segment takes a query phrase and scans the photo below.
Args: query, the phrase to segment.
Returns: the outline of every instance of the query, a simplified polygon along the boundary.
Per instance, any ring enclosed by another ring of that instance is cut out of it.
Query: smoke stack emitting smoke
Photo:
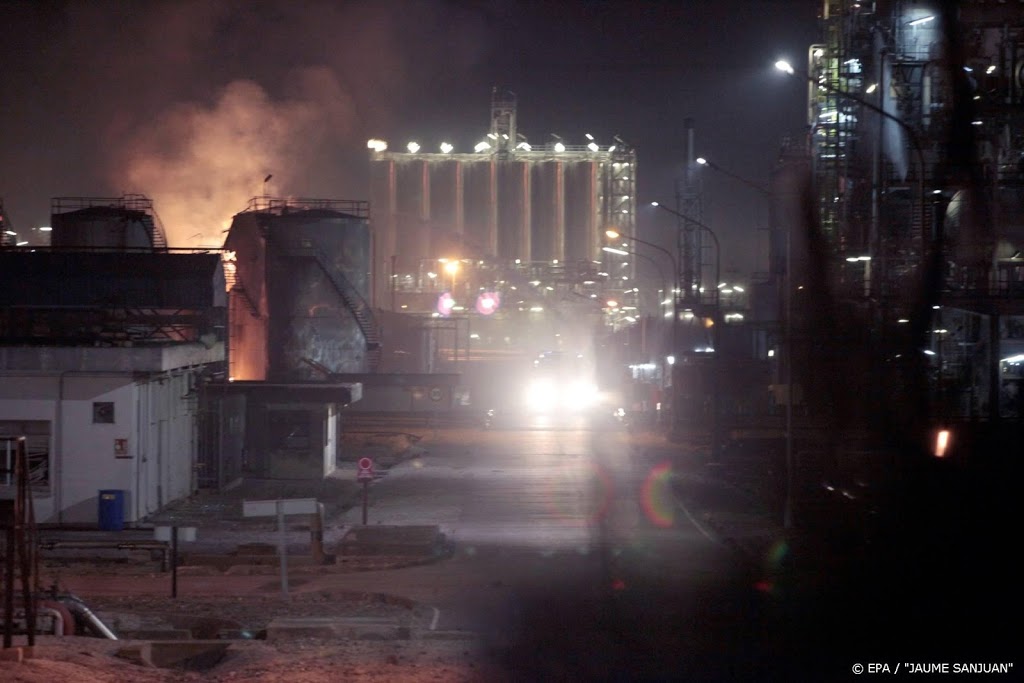
[[[230,83],[211,106],[185,104],[174,107],[150,126],[138,132],[128,147],[116,182],[127,191],[144,193],[153,199],[171,247],[220,247],[232,216],[242,210],[251,197],[265,193],[270,175],[266,170],[273,169],[276,195],[286,195],[292,187],[290,182],[304,171],[319,148],[349,136],[355,120],[354,107],[327,68],[305,69],[297,80],[299,93],[292,99],[274,101],[257,82],[241,80]]]

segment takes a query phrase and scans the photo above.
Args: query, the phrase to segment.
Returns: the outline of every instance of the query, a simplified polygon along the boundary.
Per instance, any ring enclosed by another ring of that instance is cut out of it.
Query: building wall
[[[49,484],[33,489],[35,519],[41,523],[92,524],[98,521],[98,491],[112,489],[125,491],[125,522],[139,521],[166,504],[191,493],[193,464],[195,460],[194,411],[187,395],[197,369],[156,374],[138,382],[131,373],[60,372],[36,374],[0,373],[0,422],[39,420],[50,424]],[[13,488],[0,488],[0,496],[13,495]]]

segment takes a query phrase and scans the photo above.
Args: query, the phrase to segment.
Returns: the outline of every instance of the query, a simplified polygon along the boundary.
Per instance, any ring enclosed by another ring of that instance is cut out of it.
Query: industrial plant
[[[786,139],[764,196],[771,205],[769,271],[740,296],[720,279],[723,244],[705,220],[698,174],[698,144],[688,123],[687,170],[675,188],[676,249],[671,251],[638,239],[637,151],[620,137],[529,138],[521,131],[515,94],[495,87],[491,94],[489,123],[471,151],[444,141],[368,141],[369,198],[351,200],[256,197],[233,218],[222,249],[169,249],[151,200],[144,196],[55,199],[44,245],[22,241],[2,210],[4,386],[48,382],[35,409],[20,401],[22,386],[1,403],[4,429],[51,436],[39,476],[52,483],[67,475],[69,386],[97,377],[89,410],[108,417],[108,404],[139,406],[134,397],[178,376],[184,387],[175,399],[194,434],[182,472],[144,470],[134,458],[153,449],[160,470],[169,436],[131,428],[101,437],[124,472],[108,485],[133,492],[129,516],[139,518],[189,490],[278,472],[281,444],[302,434],[306,475],[323,476],[336,467],[342,410],[475,415],[492,408],[513,389],[487,373],[552,351],[588,357],[597,381],[672,434],[704,430],[719,445],[754,427],[769,435],[866,433],[881,424],[918,444],[933,443],[935,431],[958,434],[948,453],[1019,430],[1024,369],[1024,229],[1021,20],[1005,3],[963,2],[957,41],[941,34],[929,3],[824,1],[822,42],[809,47],[806,67],[779,62],[779,69],[807,84],[807,129]],[[95,502],[98,480],[73,494],[57,486],[49,515],[59,519]],[[664,259],[674,272],[645,280],[636,259]]]

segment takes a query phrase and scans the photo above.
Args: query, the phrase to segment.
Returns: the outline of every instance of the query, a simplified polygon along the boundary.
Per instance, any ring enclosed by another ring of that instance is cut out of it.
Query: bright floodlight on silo
[[[376,152],[382,152],[387,150],[387,144],[385,141],[378,139],[370,139],[367,143],[367,147],[372,150]]]
[[[407,148],[410,153],[414,154],[418,152],[420,148],[420,145],[414,141],[408,143]]]
[[[453,145],[447,142],[442,142],[440,145],[440,151],[444,154],[450,154],[453,150]]]
[[[483,152],[488,150],[492,147],[487,141],[481,141],[475,145],[474,150],[476,152]]]
[[[561,142],[557,142],[554,146],[554,151],[560,153],[565,151],[565,145]]]

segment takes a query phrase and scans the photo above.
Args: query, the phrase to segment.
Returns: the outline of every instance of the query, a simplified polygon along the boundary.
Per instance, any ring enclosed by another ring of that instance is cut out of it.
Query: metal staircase
[[[382,358],[381,337],[379,325],[369,304],[343,273],[332,265],[324,253],[317,247],[303,247],[292,250],[296,255],[312,258],[331,282],[355,320],[364,337],[367,363],[371,372],[375,372],[379,367]]]

